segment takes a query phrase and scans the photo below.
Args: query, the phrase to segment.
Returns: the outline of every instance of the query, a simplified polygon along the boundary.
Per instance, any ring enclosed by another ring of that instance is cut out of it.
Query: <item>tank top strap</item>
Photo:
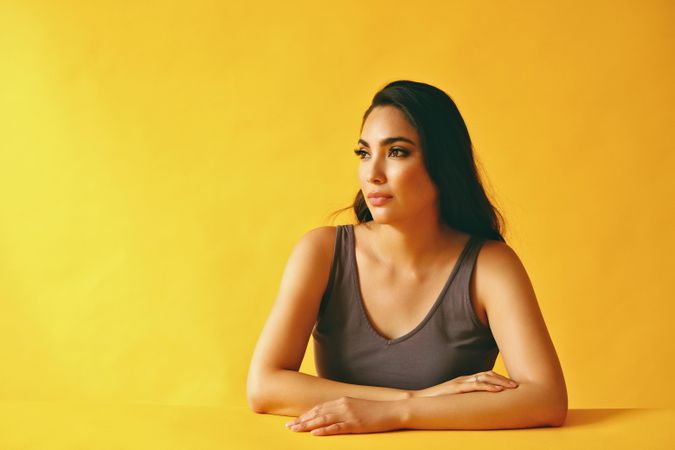
[[[470,279],[472,275],[479,251],[486,240],[486,238],[478,236],[472,236],[467,243],[455,278],[455,284],[459,287],[463,294],[468,292]]]
[[[336,284],[338,288],[347,273],[347,276],[350,269],[349,265],[350,261],[350,243],[348,233],[347,226],[343,225],[337,225],[332,258],[328,282],[321,301],[319,311],[319,316],[322,316],[329,298],[336,287]]]
[[[479,252],[487,238],[476,236],[472,236],[467,245],[461,263],[450,290],[449,295],[457,300],[450,303],[452,309],[462,317],[469,319],[474,325],[476,329],[481,330],[482,334],[491,335],[490,329],[481,322],[476,314],[472,303],[470,291],[470,283],[471,279]]]

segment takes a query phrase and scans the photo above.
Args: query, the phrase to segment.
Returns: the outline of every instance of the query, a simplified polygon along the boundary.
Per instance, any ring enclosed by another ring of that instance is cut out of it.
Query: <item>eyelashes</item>
[[[404,149],[397,147],[391,149],[389,154],[396,153],[401,155],[397,157],[407,157],[410,152]],[[368,154],[365,150],[359,149],[355,149],[354,152],[356,156],[360,159],[364,159],[367,154],[368,156]]]

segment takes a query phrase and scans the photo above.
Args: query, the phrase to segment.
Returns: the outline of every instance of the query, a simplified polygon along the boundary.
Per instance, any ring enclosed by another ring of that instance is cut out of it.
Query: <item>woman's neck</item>
[[[433,221],[422,221],[417,219],[403,222],[387,223],[366,222],[366,227],[369,231],[368,247],[381,264],[406,271],[418,271],[422,268],[431,265],[447,254],[447,250],[462,236],[450,227]]]

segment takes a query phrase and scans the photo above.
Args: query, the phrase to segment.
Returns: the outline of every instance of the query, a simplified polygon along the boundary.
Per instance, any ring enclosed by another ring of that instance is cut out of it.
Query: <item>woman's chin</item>
[[[377,214],[379,213],[373,214],[371,213],[374,222],[380,224],[386,224],[391,223],[393,218],[392,218],[390,214],[383,213]]]

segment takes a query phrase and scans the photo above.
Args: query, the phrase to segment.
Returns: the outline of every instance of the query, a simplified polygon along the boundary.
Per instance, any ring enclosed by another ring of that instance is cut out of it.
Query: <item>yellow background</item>
[[[674,219],[675,5],[672,1],[454,1],[228,2],[208,1],[79,2],[0,1],[0,402],[91,402],[245,408],[245,381],[251,353],[273,302],[288,254],[299,237],[313,227],[353,221],[347,212],[331,223],[328,214],[350,203],[357,190],[355,147],[362,115],[375,92],[391,80],[408,79],[430,83],[446,91],[457,104],[469,128],[488,190],[507,220],[506,240],[521,257],[531,278],[566,376],[570,408],[675,407],[675,390],[669,387],[673,364],[672,256],[675,252]],[[301,370],[314,375],[311,339]],[[507,374],[499,357],[495,370]]]

